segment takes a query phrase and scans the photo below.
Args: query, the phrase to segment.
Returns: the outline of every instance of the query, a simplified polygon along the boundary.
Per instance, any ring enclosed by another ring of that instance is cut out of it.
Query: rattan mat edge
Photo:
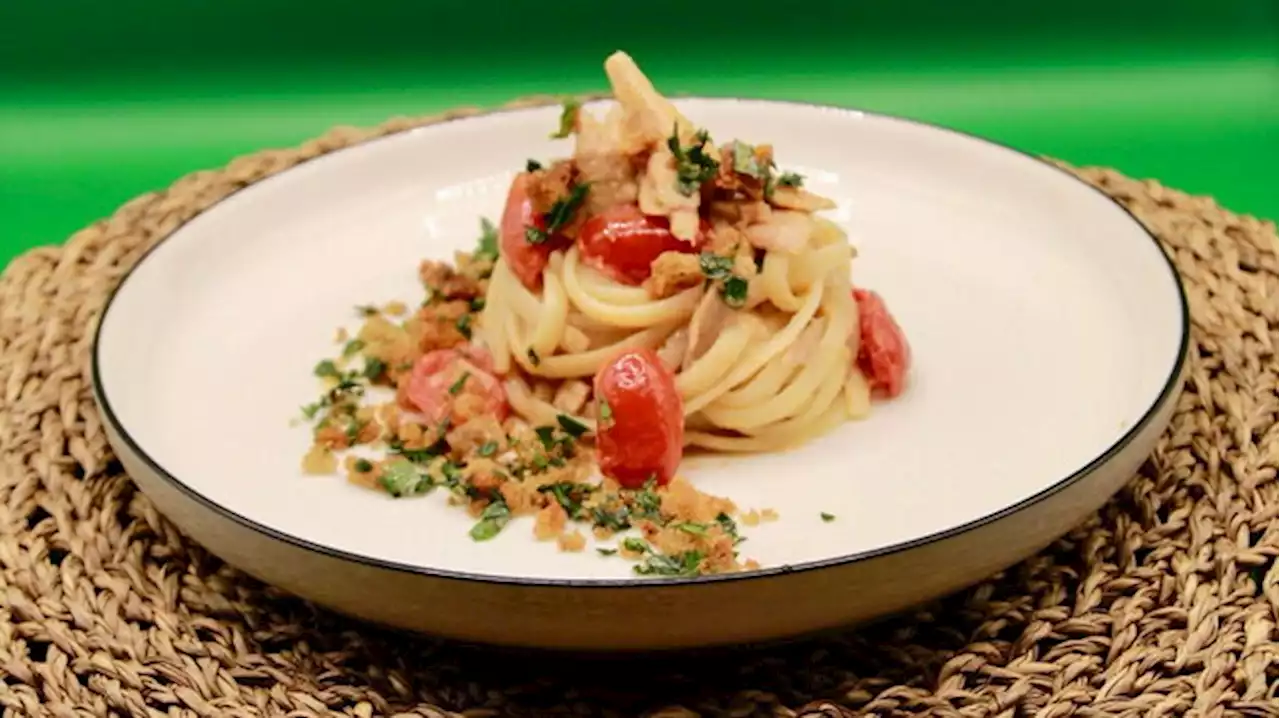
[[[1277,241],[1275,224],[1227,212],[1212,202],[1102,169],[1071,170],[1123,203],[1158,236],[1184,278],[1195,326],[1191,368],[1172,426],[1138,476],[1099,514],[1035,558],[928,608],[847,635],[778,648],[678,662],[610,662],[539,659],[531,673],[528,658],[455,647],[362,625],[263,586],[222,564],[179,534],[132,485],[112,457],[90,394],[86,370],[94,323],[109,291],[148,247],[227,194],[307,159],[384,134],[477,113],[465,108],[434,117],[394,119],[373,130],[338,128],[295,149],[270,150],[237,159],[224,169],[193,173],[161,192],[140,197],[56,247],[36,249],[15,260],[0,277],[0,702],[6,716],[513,715],[950,716],[1276,716],[1277,688]]]

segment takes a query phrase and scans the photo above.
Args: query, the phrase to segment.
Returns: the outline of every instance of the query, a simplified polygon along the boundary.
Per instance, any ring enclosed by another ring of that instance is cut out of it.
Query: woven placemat
[[[8,716],[506,715],[947,716],[1277,716],[1277,241],[1275,224],[1230,214],[1211,202],[1097,168],[1076,172],[1129,207],[1163,242],[1184,278],[1195,326],[1191,370],[1171,428],[1139,475],[1096,516],[1038,556],[984,583],[919,611],[847,635],[786,646],[680,659],[607,661],[523,656],[456,646],[367,626],[282,594],[222,564],[176,531],[122,473],[106,442],[86,377],[92,328],[110,289],[149,246],[225,195],[306,159],[379,135],[475,112],[463,109],[439,117],[393,120],[371,132],[342,127],[297,149],[269,151],[238,159],[222,170],[188,175],[163,192],[140,197],[59,247],[38,249],[16,260],[0,278],[0,704]]]

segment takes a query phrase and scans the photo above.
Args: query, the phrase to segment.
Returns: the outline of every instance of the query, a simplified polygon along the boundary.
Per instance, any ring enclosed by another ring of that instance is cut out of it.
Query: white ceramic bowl
[[[94,353],[94,386],[113,446],[140,488],[183,530],[236,567],[323,605],[386,624],[474,641],[578,649],[648,649],[772,639],[854,623],[960,588],[1032,554],[1093,512],[1126,481],[1149,452],[1171,415],[1188,344],[1187,309],[1178,279],[1155,240],[1121,206],[1062,170],[980,139],[902,119],[812,105],[732,99],[688,99],[676,104],[717,138],[774,143],[780,166],[806,174],[809,187],[839,202],[832,215],[858,247],[855,282],[881,292],[911,340],[915,362],[911,387],[903,396],[799,450],[783,454],[691,460],[684,473],[701,488],[748,506],[776,508],[782,520],[751,529],[743,551],[763,564],[755,573],[679,579],[639,579],[626,562],[557,551],[515,526],[487,544],[468,540],[469,518],[437,496],[398,501],[333,478],[305,477],[298,466],[310,433],[288,422],[315,392],[311,366],[332,351],[333,333],[359,303],[420,300],[416,263],[474,245],[479,216],[497,217],[511,174],[528,159],[567,154],[567,143],[547,140],[557,108],[505,111],[404,132],[323,156],[239,191],[181,227],[149,253],[125,279],[103,314]]]

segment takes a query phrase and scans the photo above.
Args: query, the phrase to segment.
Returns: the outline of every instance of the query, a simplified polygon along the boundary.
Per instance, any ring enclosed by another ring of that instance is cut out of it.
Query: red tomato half
[[[672,373],[663,364],[655,352],[648,349],[625,350],[597,372],[593,383],[597,408],[596,453],[601,472],[626,488],[639,488],[652,478],[659,486],[669,483],[674,476],[682,455],[684,428],[683,404]]]
[[[527,241],[526,228],[531,226],[544,229],[546,225],[542,217],[534,212],[528,193],[528,173],[521,173],[514,179],[509,191],[500,226],[500,252],[507,265],[524,286],[535,292],[541,287],[542,274],[549,261],[549,256],[553,250],[563,248],[564,242],[561,238],[553,237],[541,244],[534,244]]]
[[[675,238],[670,231],[668,218],[644,215],[637,206],[628,204],[616,206],[586,220],[579,234],[578,241],[581,254],[584,260],[610,277],[627,284],[640,284],[649,277],[651,263],[662,253],[672,251],[692,253],[698,251],[702,237],[697,237],[693,243]]]
[[[896,397],[903,391],[911,361],[910,348],[904,333],[888,311],[881,297],[872,290],[854,289],[853,294],[859,308],[860,338],[859,354],[855,360],[870,384],[874,394],[888,398]]]
[[[508,405],[502,384],[491,372],[491,364],[487,354],[475,353],[468,347],[461,350],[448,349],[429,352],[418,359],[413,368],[404,391],[404,398],[409,407],[421,412],[433,425],[448,419],[456,427],[477,416],[489,414],[501,422],[508,414]]]

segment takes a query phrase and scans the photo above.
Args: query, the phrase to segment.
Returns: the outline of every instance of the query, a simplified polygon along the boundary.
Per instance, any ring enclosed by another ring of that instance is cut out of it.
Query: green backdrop
[[[666,91],[799,99],[881,110],[947,125],[1080,164],[1102,164],[1215,198],[1234,211],[1277,217],[1277,4],[1260,0],[1107,0],[1038,3],[1021,0],[812,0],[792,5],[761,0],[625,3],[606,0],[382,0],[360,4],[335,0],[8,0],[0,3],[0,264],[30,246],[57,242],[140,192],[162,187],[188,171],[221,165],[240,153],[298,142],[338,123],[369,125],[391,115],[426,113],[461,104],[492,105],[521,94],[582,91],[602,87],[600,62],[611,49],[628,49]]]

